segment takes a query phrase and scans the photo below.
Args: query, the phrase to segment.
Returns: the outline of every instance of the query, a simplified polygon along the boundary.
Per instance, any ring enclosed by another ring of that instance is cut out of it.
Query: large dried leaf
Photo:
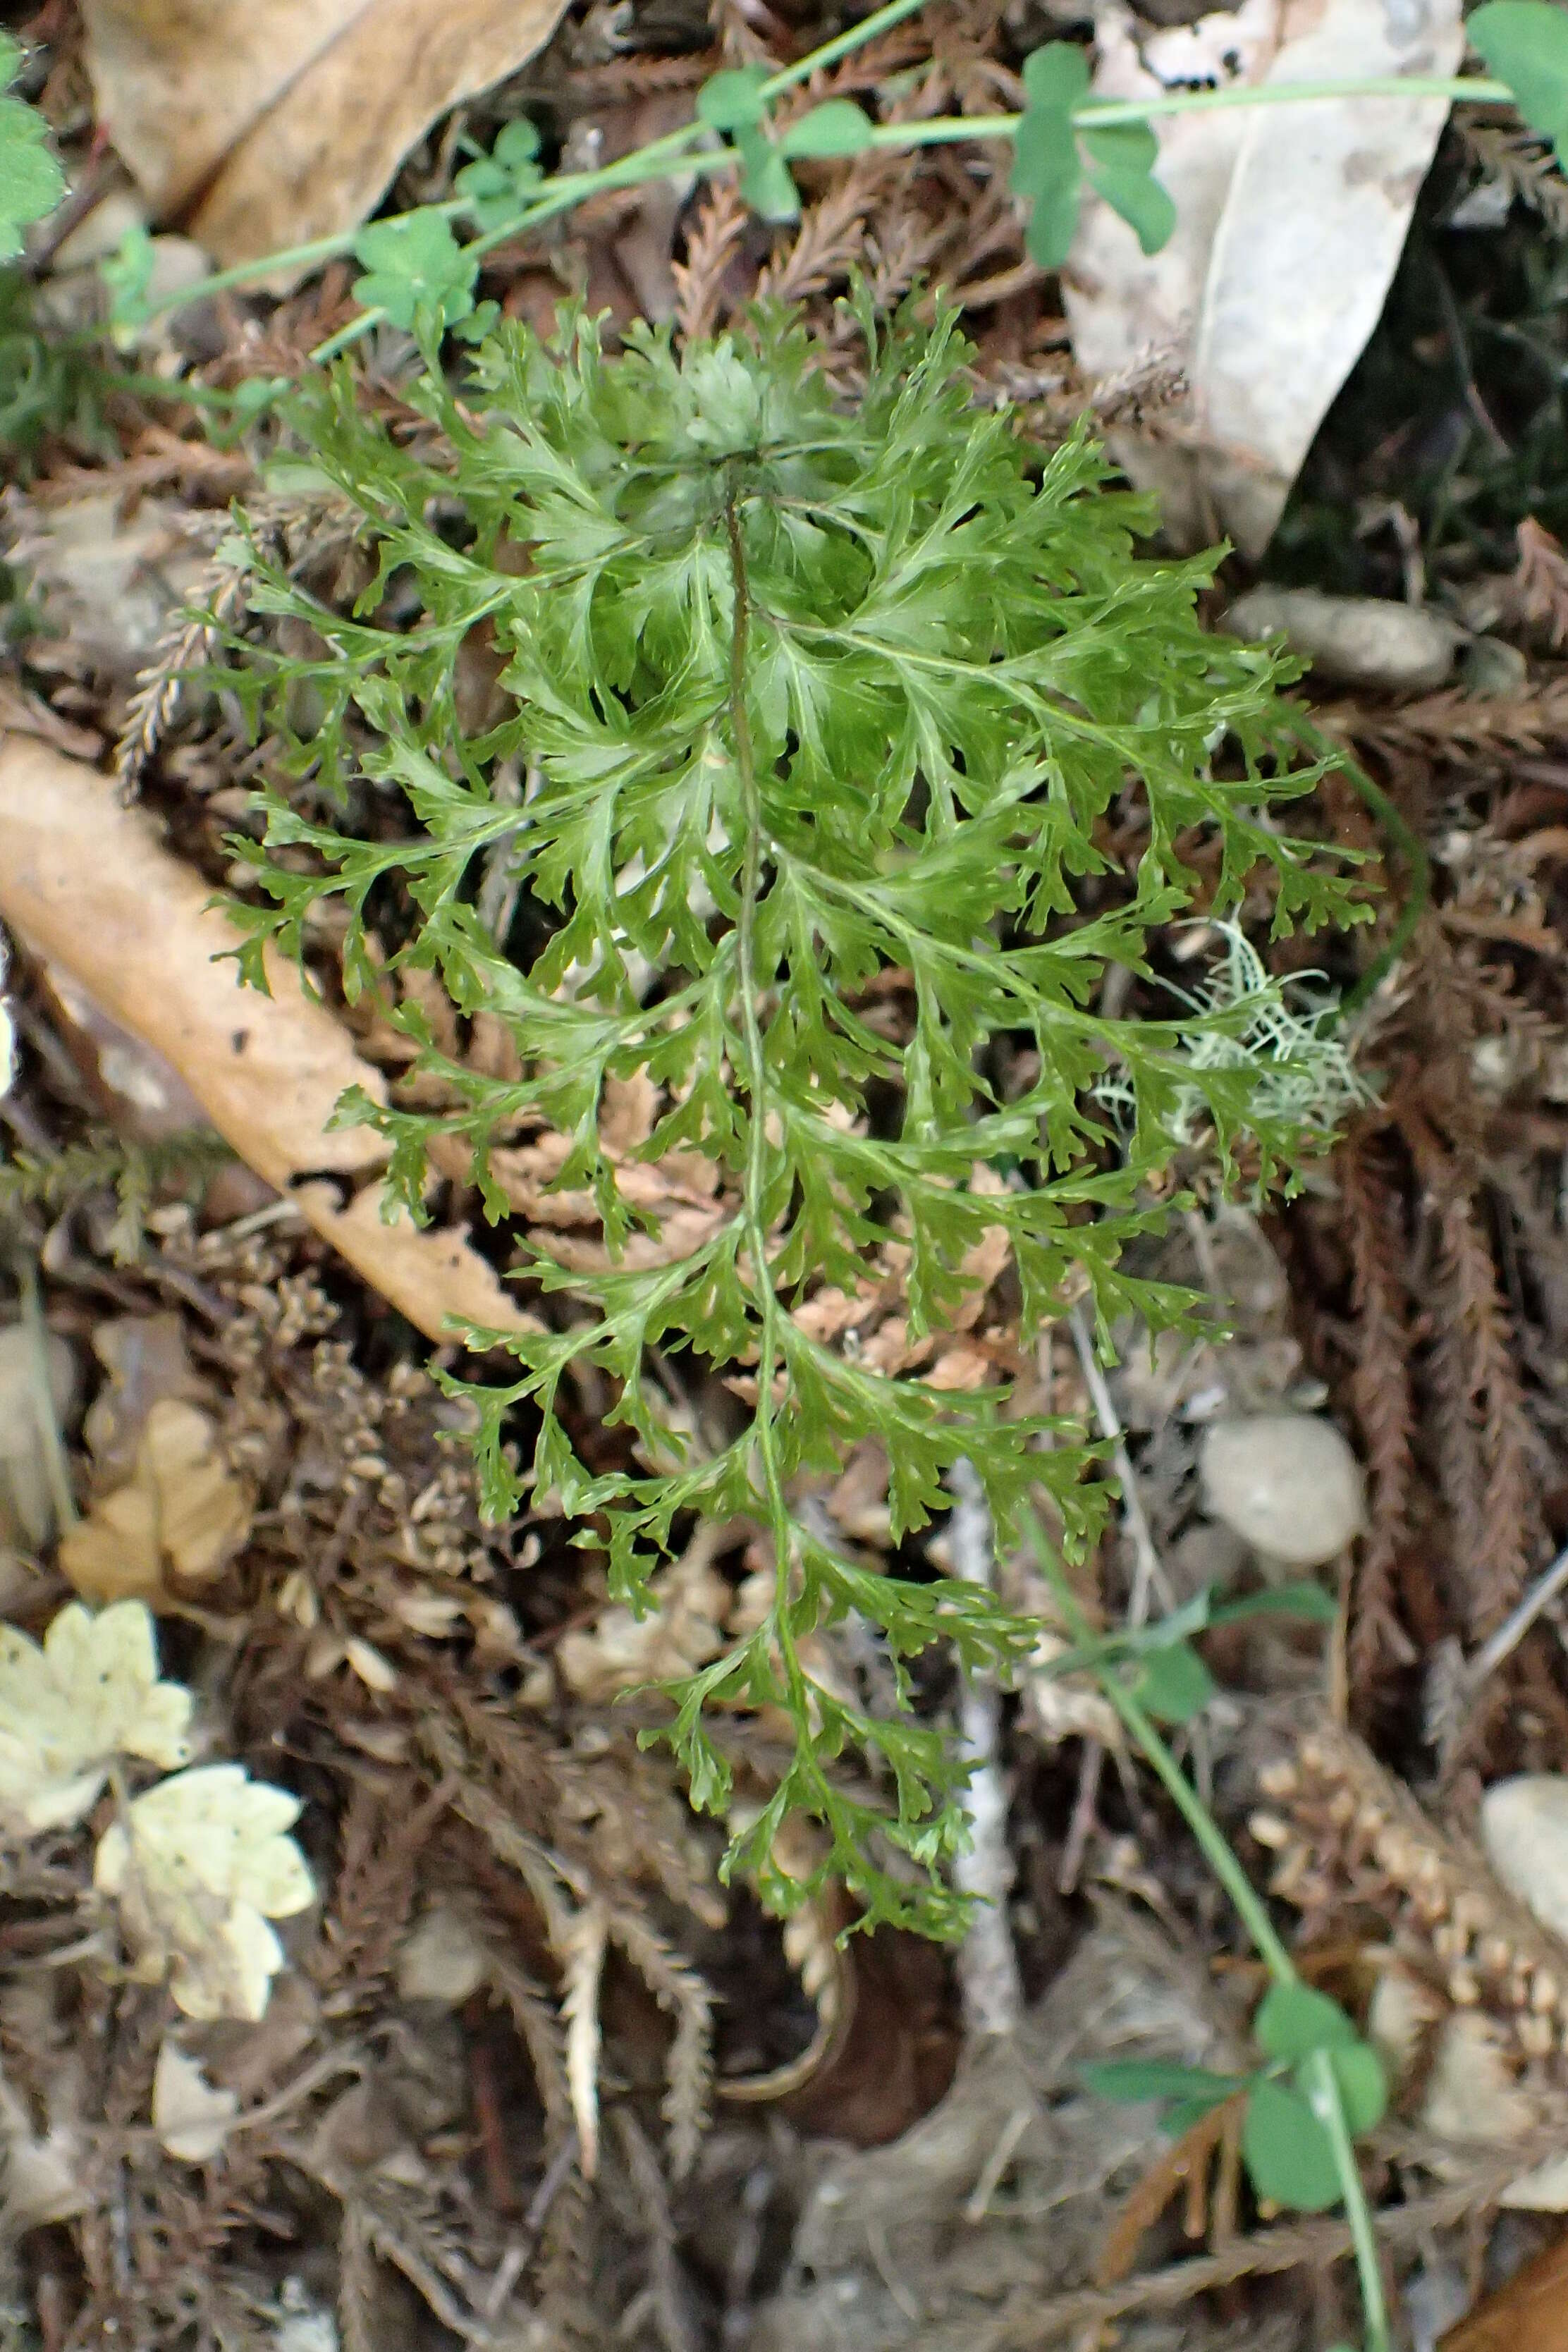
[[[1077,354],[1086,374],[1111,379],[1153,355],[1183,362],[1191,387],[1191,432],[1160,443],[1113,435],[1118,455],[1139,485],[1160,490],[1172,535],[1195,545],[1224,530],[1254,555],[1267,544],[1320,423],[1377,321],[1447,112],[1446,100],[1354,100],[1196,113],[1162,125],[1158,174],[1176,201],[1177,228],[1166,247],[1150,257],[1105,204],[1087,205],[1063,290]],[[1149,36],[1120,0],[1101,0],[1096,93],[1110,98],[1156,95],[1165,87],[1453,74],[1464,49],[1458,0],[1398,11],[1377,0],[1244,0],[1241,8]]]
[[[87,61],[101,122],[160,217],[178,216],[189,234],[227,265],[351,227],[371,212],[405,153],[437,115],[522,67],[546,41],[563,10],[558,0],[83,0]]]
[[[250,1528],[253,1498],[245,1485],[227,1469],[218,1450],[216,1425],[197,1406],[172,1398],[162,1398],[148,1413],[130,1482],[102,1496],[84,1520],[66,1532],[59,1544],[59,1565],[78,1592],[96,1603],[140,1597],[157,1606],[165,1597],[166,1570],[193,1583],[213,1578],[243,1541]]]
[[[149,818],[119,805],[110,781],[26,737],[0,735],[0,916],[29,947],[65,966],[105,1011],[161,1053],[181,1075],[216,1128],[258,1176],[294,1201],[302,1214],[366,1280],[431,1339],[447,1336],[448,1318],[491,1328],[530,1328],[530,1320],[460,1234],[383,1220],[384,1145],[367,1129],[328,1131],[335,1102],[352,1084],[383,1097],[381,1075],[360,1060],[346,1032],[306,991],[295,969],[280,958],[268,958],[269,996],[238,987],[234,964],[214,961],[232,953],[237,939],[199,876],[163,851]]]

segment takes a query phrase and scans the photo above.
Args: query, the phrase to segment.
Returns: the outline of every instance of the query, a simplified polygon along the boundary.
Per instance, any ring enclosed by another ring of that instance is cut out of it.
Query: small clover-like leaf
[[[1352,2139],[1373,2129],[1386,2111],[1388,2094],[1387,2077],[1380,2056],[1371,2046],[1358,2040],[1354,2043],[1324,2051],[1334,2075],[1346,2126]],[[1320,2111],[1321,2089],[1313,2081],[1314,2061],[1309,2058],[1295,2070],[1295,2082],[1316,2113]]]
[[[799,194],[784,155],[760,127],[741,127],[734,132],[734,145],[742,163],[739,184],[742,198],[765,221],[783,223],[798,218],[801,210]]]
[[[487,233],[505,225],[521,208],[530,194],[541,184],[543,176],[539,160],[540,138],[536,126],[525,116],[504,124],[489,152],[457,172],[454,185],[480,230]]]
[[[1158,142],[1146,121],[1083,128],[1079,133],[1091,185],[1133,229],[1145,254],[1156,252],[1168,241],[1176,223],[1175,207],[1167,189],[1152,176],[1152,166],[1158,156]]]
[[[1568,13],[1550,0],[1489,0],[1466,20],[1466,37],[1494,76],[1507,84],[1527,125],[1554,144],[1560,163],[1568,170]]]
[[[1342,2189],[1332,2142],[1301,2090],[1276,2081],[1263,2080],[1255,2084],[1248,2100],[1242,2137],[1242,2157],[1258,2194],[1282,2207],[1310,2212],[1326,2210],[1339,2201]]]
[[[850,155],[864,150],[870,142],[874,127],[863,110],[849,100],[834,100],[824,102],[788,126],[780,136],[778,152],[789,158],[835,157]]]
[[[1023,63],[1022,77],[1028,110],[1042,109],[1068,113],[1083,102],[1089,91],[1090,78],[1088,61],[1081,46],[1057,40],[1030,52]]]
[[[1025,61],[1024,82],[1028,103],[1015,133],[1015,158],[1008,185],[1013,194],[1031,200],[1032,209],[1026,241],[1029,256],[1045,268],[1058,268],[1065,259],[1077,226],[1082,173],[1071,112],[1089,89],[1089,69],[1081,49],[1071,44],[1055,42],[1033,52]]]
[[[430,209],[418,211],[367,226],[356,237],[353,252],[366,274],[353,283],[354,298],[368,308],[379,308],[395,326],[412,331],[421,311],[430,313],[445,327],[471,312],[479,260],[458,245],[447,218]]]
[[[1132,1697],[1158,1720],[1173,1724],[1184,1724],[1196,1716],[1214,1697],[1216,1687],[1213,1675],[1199,1654],[1186,1643],[1178,1641],[1149,1652],[1132,1688]]]
[[[1333,2050],[1351,2047],[1359,2042],[1354,2024],[1338,2002],[1303,1983],[1275,1983],[1260,2004],[1253,2021],[1254,2035],[1260,2048],[1271,2058],[1296,2060],[1321,2049]]]
[[[47,144],[47,125],[37,110],[17,98],[0,96],[0,259],[10,258],[23,250],[22,229],[52,211],[67,191],[64,174]],[[13,39],[0,34],[0,91],[5,91],[15,79],[21,62],[21,48]]]
[[[1082,2078],[1088,2087],[1099,2095],[1122,2104],[1159,2099],[1202,2103],[1202,2113],[1232,2095],[1248,2078],[1224,2074],[1206,2069],[1162,2061],[1130,2061],[1099,2063],[1084,2068]]]
[[[763,91],[768,77],[763,68],[752,67],[722,71],[710,78],[697,92],[694,108],[698,118],[711,128],[729,134],[761,124],[765,110]]]

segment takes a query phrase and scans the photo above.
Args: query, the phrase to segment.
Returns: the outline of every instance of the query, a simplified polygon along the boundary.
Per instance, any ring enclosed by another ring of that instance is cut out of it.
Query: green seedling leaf
[[[23,228],[50,213],[67,193],[64,174],[47,144],[47,125],[37,110],[17,98],[0,96],[0,261],[23,251]],[[0,92],[8,89],[19,70],[22,56],[19,45],[0,34]]]
[[[1185,1642],[1177,1642],[1150,1653],[1132,1687],[1131,1696],[1160,1722],[1184,1724],[1200,1712],[1215,1696],[1216,1686],[1213,1676],[1200,1656]]]
[[[732,141],[742,163],[739,186],[743,201],[764,220],[782,223],[798,219],[801,208],[798,192],[784,155],[758,126],[738,128]]]
[[[1146,256],[1163,248],[1175,226],[1175,206],[1166,188],[1152,175],[1159,144],[1148,123],[1127,123],[1081,131],[1080,136],[1091,185],[1133,229]]]
[[[1489,0],[1466,21],[1467,38],[1490,71],[1511,89],[1520,112],[1530,128],[1552,142],[1560,163],[1568,170],[1568,14],[1549,0]]]
[[[1084,2068],[1082,2078],[1089,2088],[1100,2095],[1120,2103],[1138,2103],[1152,2100],[1175,2100],[1196,2105],[1197,2113],[1205,2113],[1243,2086],[1248,2077],[1229,2075],[1173,2062],[1132,2062],[1102,2063]]]
[[[1352,2139],[1373,2130],[1381,2120],[1387,2107],[1387,2079],[1378,2053],[1360,2040],[1352,2044],[1331,2049],[1326,2053],[1336,2079],[1346,2126]],[[1316,2092],[1311,2078],[1311,2061],[1305,2061],[1297,2068],[1294,2079],[1302,2095],[1315,2105]]]
[[[827,100],[790,125],[781,135],[778,152],[790,158],[833,157],[850,155],[864,150],[870,142],[873,125],[861,108],[848,100]]]
[[[729,134],[761,124],[766,107],[763,93],[768,76],[763,68],[754,67],[723,71],[710,78],[698,91],[695,101],[696,117],[714,130]]]
[[[456,192],[466,199],[470,215],[483,233],[501,226],[525,206],[530,194],[542,183],[543,173],[539,160],[540,138],[535,125],[525,116],[507,123],[498,134],[489,154],[477,159],[455,174]]]
[[[119,348],[126,348],[150,315],[148,298],[154,261],[153,243],[146,228],[138,224],[126,230],[115,253],[100,263],[100,275],[110,296],[109,323],[111,338]]]
[[[449,326],[471,312],[479,260],[458,246],[447,219],[432,211],[424,210],[365,226],[355,240],[353,253],[366,273],[353,283],[354,297],[368,308],[378,308],[399,328],[413,330],[418,312],[431,313],[441,326]]]
[[[1010,192],[1031,200],[1032,209],[1026,241],[1030,257],[1045,268],[1058,268],[1065,259],[1077,226],[1082,174],[1071,110],[1081,102],[1089,88],[1089,68],[1082,49],[1073,44],[1057,42],[1032,52],[1025,62],[1023,76],[1027,104],[1016,132],[1014,166],[1009,180]]]
[[[1340,2200],[1341,2186],[1331,2141],[1300,2090],[1277,2081],[1264,2080],[1256,2084],[1248,2101],[1242,2138],[1242,2155],[1257,2193],[1280,2206],[1307,2212],[1325,2211]]]
[[[1259,1616],[1284,1616],[1323,1624],[1332,1624],[1339,1615],[1339,1601],[1323,1587],[1309,1580],[1285,1585],[1212,1607],[1206,1622],[1216,1626]]]
[[[1353,2022],[1337,2002],[1303,1983],[1274,1984],[1263,2000],[1253,2020],[1253,2033],[1259,2046],[1270,2058],[1294,2060],[1305,2057],[1319,2049],[1336,2050],[1357,2046],[1359,2039]]]
[[[1028,110],[1040,109],[1069,114],[1087,99],[1090,83],[1089,67],[1083,48],[1077,44],[1058,41],[1045,45],[1027,55],[1021,72]]]

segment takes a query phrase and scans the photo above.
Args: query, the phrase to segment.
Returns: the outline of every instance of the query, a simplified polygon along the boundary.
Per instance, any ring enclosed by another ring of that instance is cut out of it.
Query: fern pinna
[[[943,1506],[943,1475],[967,1456],[1006,1538],[1026,1490],[1043,1482],[1074,1538],[1093,1527],[1100,1497],[1082,1442],[1010,1412],[1005,1390],[954,1393],[813,1336],[802,1302],[897,1255],[910,1335],[940,1328],[962,1301],[966,1254],[1005,1229],[1019,1327],[1032,1331],[1087,1287],[1100,1320],[1155,1300],[1117,1265],[1199,1091],[1222,1154],[1244,1127],[1273,1169],[1290,1131],[1251,1104],[1248,1068],[1193,1044],[1251,1018],[1247,1003],[1164,1022],[1109,1018],[1096,1004],[1108,965],[1141,971],[1152,928],[1240,906],[1250,876],[1279,929],[1349,914],[1345,886],[1277,816],[1321,772],[1295,764],[1278,655],[1205,634],[1194,605],[1212,566],[1140,560],[1150,509],[1106,486],[1106,461],[1082,436],[1042,459],[1007,414],[975,409],[953,320],[880,326],[864,309],[865,386],[844,402],[783,314],[676,354],[667,335],[637,328],[613,357],[588,320],[564,320],[554,345],[503,328],[457,390],[427,364],[413,436],[367,415],[346,375],[297,398],[291,423],[314,467],[354,509],[375,573],[347,619],[257,547],[251,608],[310,625],[319,655],[247,646],[238,680],[280,749],[262,844],[241,845],[272,905],[239,910],[249,933],[300,952],[309,912],[328,893],[347,901],[346,985],[380,984],[382,960],[436,970],[457,1009],[505,1024],[519,1074],[492,1078],[441,1049],[408,1003],[398,1013],[450,1109],[345,1104],[387,1136],[400,1197],[421,1216],[432,1137],[460,1139],[492,1217],[509,1214],[489,1154],[542,1127],[570,1139],[558,1185],[592,1191],[607,1245],[595,1265],[565,1264],[542,1227],[513,1234],[514,1263],[542,1308],[535,1336],[474,1335],[517,1359],[515,1380],[474,1387],[488,1508],[550,1496],[608,1557],[613,1593],[636,1604],[696,1514],[758,1523],[777,1565],[766,1619],[671,1693],[669,1732],[699,1807],[723,1810],[731,1780],[710,1711],[768,1706],[793,1723],[794,1755],[731,1852],[783,1908],[813,1885],[768,1866],[778,1822],[803,1808],[826,1826],[821,1862],[874,1917],[951,1934],[963,1921],[945,1868],[963,1840],[963,1769],[942,1727],[912,1711],[908,1660],[940,1641],[963,1666],[1017,1662],[1036,1633],[975,1585],[875,1570],[834,1547],[801,1493],[870,1437],[886,1448],[895,1541]],[[640,1158],[695,1152],[717,1168],[721,1210],[689,1249],[628,1206],[600,1129],[607,1085],[642,1076],[661,1106]],[[879,1717],[812,1675],[808,1636],[849,1612],[879,1631],[901,1706]],[[708,1444],[670,1426],[649,1357],[723,1371],[747,1404],[735,1433]],[[569,1441],[561,1392],[574,1364],[607,1377],[629,1466],[590,1470]],[[475,733],[460,719],[458,657],[481,625],[504,655],[505,715]],[[503,854],[532,951],[516,958],[480,916],[477,877]],[[1142,847],[1122,886],[1080,912],[1074,884],[1112,869],[1105,820],[1142,810]],[[868,1017],[868,992],[893,971],[912,1009],[901,1040]],[[1033,1051],[1021,1093],[994,1085],[994,1040]]]

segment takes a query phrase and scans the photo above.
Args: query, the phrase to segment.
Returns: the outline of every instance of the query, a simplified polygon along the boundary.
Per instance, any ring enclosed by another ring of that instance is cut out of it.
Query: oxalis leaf
[[[1527,125],[1553,143],[1560,163],[1568,170],[1568,13],[1550,0],[1488,0],[1467,19],[1465,29],[1468,42],[1494,76],[1507,84]]]
[[[1131,532],[1152,522],[1081,436],[1041,460],[1003,415],[975,410],[954,320],[877,321],[859,298],[864,389],[849,403],[825,380],[804,329],[777,309],[677,354],[669,333],[635,327],[613,358],[580,316],[551,345],[508,325],[480,349],[459,392],[436,373],[409,386],[424,423],[416,441],[359,408],[348,376],[300,389],[285,426],[353,513],[374,579],[399,578],[396,616],[330,612],[258,545],[250,613],[307,623],[296,639],[237,644],[234,685],[273,758],[264,844],[246,845],[270,908],[247,908],[247,941],[303,952],[313,908],[341,898],[345,971],[384,986],[388,946],[366,931],[366,908],[397,905],[396,960],[411,961],[506,1043],[504,1076],[455,1059],[410,1008],[401,1016],[426,1095],[343,1110],[385,1138],[394,1186],[422,1214],[429,1147],[471,1175],[521,1281],[543,1300],[535,1331],[498,1335],[511,1377],[467,1385],[488,1512],[546,1503],[605,1553],[612,1598],[634,1607],[695,1519],[757,1525],[777,1571],[748,1628],[668,1690],[668,1738],[700,1806],[727,1808],[731,1769],[710,1726],[742,1708],[784,1726],[776,1782],[730,1852],[780,1909],[808,1900],[811,1885],[770,1861],[780,1823],[801,1812],[821,1824],[816,1877],[840,1880],[862,1916],[953,1936],[966,1916],[949,1874],[967,1838],[964,1763],[942,1719],[915,1713],[909,1661],[934,1648],[959,1668],[1010,1673],[1032,1654],[1038,1629],[962,1580],[921,1582],[840,1552],[796,1501],[870,1441],[887,1465],[892,1546],[949,1507],[953,1465],[972,1463],[1006,1542],[1041,1480],[1074,1543],[1089,1540],[1104,1507],[1087,1450],[1040,1433],[998,1389],[947,1386],[939,1366],[972,1298],[973,1256],[1004,1239],[1019,1316],[1038,1323],[1085,1290],[1096,1314],[1160,1322],[1177,1304],[1120,1271],[1153,1173],[1172,1162],[1171,1103],[1194,1087],[1221,1166],[1240,1133],[1267,1180],[1297,1130],[1255,1105],[1245,1068],[1210,1077],[1184,1027],[1103,1018],[1101,979],[1194,896],[1180,845],[1202,831],[1221,919],[1263,860],[1280,921],[1342,919],[1351,900],[1323,853],[1291,835],[1282,804],[1309,787],[1267,654],[1205,633],[1194,607],[1205,566],[1142,561]],[[1136,903],[1083,919],[1075,889],[1132,776],[1146,823]],[[873,1629],[894,1698],[875,1715],[821,1666],[823,1632],[848,1617]],[[661,1367],[732,1384],[735,1427],[699,1446],[672,1421]],[[754,76],[707,95],[705,117],[781,184]],[[563,1383],[591,1370],[615,1393],[625,1451],[585,1461]],[[906,1358],[854,1344],[826,1310],[893,1294]],[[1001,1030],[1030,1041],[1036,1074],[1015,1102],[987,1092],[984,1047]],[[501,663],[497,706],[476,720],[459,655],[481,626]],[[481,878],[502,871],[529,909],[524,950],[489,929]],[[1114,1066],[1127,1089],[1125,1162],[1111,1160],[1094,1091]],[[865,1016],[869,991],[897,971],[899,1034]],[[548,1144],[542,1216],[528,1171],[535,1137]],[[526,823],[504,783],[529,775]],[[628,1146],[626,1100],[648,1106]]]
[[[0,261],[16,256],[23,250],[22,229],[51,212],[66,193],[65,177],[47,143],[47,125],[37,110],[13,96],[0,96]],[[22,53],[17,42],[0,33],[0,91],[8,90],[21,68]]]
[[[367,308],[380,308],[395,326],[412,331],[421,311],[429,314],[439,325],[449,326],[471,313],[479,261],[458,246],[447,219],[432,210],[424,209],[366,226],[356,237],[353,252],[366,274],[353,283],[354,298]]]
[[[1152,173],[1159,152],[1155,134],[1146,122],[1108,124],[1097,129],[1081,120],[1090,83],[1087,60],[1077,44],[1047,43],[1026,58],[1023,77],[1027,104],[1016,130],[1010,192],[1033,200],[1026,244],[1032,258],[1047,268],[1058,268],[1066,258],[1076,230],[1083,177],[1133,227],[1144,253],[1153,253],[1166,243],[1176,223],[1173,199]]]

